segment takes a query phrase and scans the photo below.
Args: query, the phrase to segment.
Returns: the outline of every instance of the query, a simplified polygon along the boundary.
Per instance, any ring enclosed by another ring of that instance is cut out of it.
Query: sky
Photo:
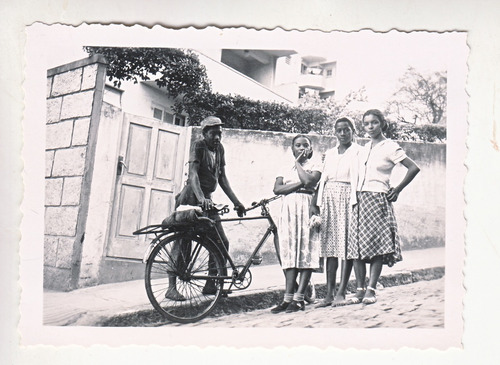
[[[337,98],[342,98],[351,90],[355,91],[365,86],[370,106],[383,108],[382,104],[390,97],[395,90],[399,79],[410,65],[421,72],[442,71],[447,71],[450,52],[448,39],[447,35],[426,32],[410,33],[392,32],[384,34],[369,32],[361,32],[357,34],[347,33],[339,33],[332,41],[321,44],[313,44],[300,50],[301,53],[322,55],[328,60],[337,60]],[[322,45],[329,44],[328,48]]]

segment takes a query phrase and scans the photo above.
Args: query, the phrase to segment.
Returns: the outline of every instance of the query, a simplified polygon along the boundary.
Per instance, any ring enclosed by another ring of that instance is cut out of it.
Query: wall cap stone
[[[104,65],[108,64],[105,57],[103,55],[97,54],[97,55],[79,60],[63,65],[47,70],[47,77],[53,76],[57,74],[63,73],[74,69],[86,66],[92,64],[96,63],[100,63]]]

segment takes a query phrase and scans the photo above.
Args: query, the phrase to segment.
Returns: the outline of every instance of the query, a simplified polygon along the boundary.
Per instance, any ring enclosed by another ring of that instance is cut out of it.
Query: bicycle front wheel
[[[161,241],[152,251],[147,261],[145,275],[145,284],[148,297],[154,308],[171,321],[182,323],[189,323],[197,321],[207,316],[214,308],[220,297],[224,282],[222,276],[224,272],[221,255],[216,249],[199,237],[185,234],[177,234]]]

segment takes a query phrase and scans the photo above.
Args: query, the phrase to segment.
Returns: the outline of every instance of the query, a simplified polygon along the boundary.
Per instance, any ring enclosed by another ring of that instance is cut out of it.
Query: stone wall
[[[68,64],[48,70],[47,79],[46,147],[45,186],[45,228],[44,251],[44,287],[68,290],[77,286],[78,275],[80,267],[81,253],[88,207],[88,198],[92,176],[92,163],[95,150],[97,128],[99,121],[106,66],[103,57],[96,56]]]

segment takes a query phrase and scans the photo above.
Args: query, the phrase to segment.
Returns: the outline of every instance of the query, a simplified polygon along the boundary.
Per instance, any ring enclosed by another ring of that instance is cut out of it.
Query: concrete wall
[[[400,142],[402,146],[410,157],[421,167],[421,172],[409,186],[401,194],[398,201],[394,204],[404,250],[428,247],[443,246],[445,241],[445,191],[446,145],[429,143],[412,143]],[[232,187],[240,200],[248,206],[254,201],[273,196],[273,187],[277,172],[283,166],[292,164],[290,144],[295,134],[225,129],[222,140],[226,153],[227,174]],[[266,228],[264,223],[250,221],[242,223],[226,223],[226,232],[232,245],[231,249],[234,255],[244,258],[256,244],[260,233]],[[320,158],[323,153],[337,143],[335,137],[310,135],[316,156]],[[264,247],[264,256],[268,263],[274,261],[274,252],[271,242]],[[393,184],[397,184],[407,169],[398,165],[393,172]],[[226,203],[232,205],[220,188],[214,193],[214,200],[219,203]],[[278,217],[280,206],[280,200],[270,203],[273,216]],[[199,129],[193,132],[193,138],[199,138]],[[358,144],[364,144],[367,140],[359,140]]]
[[[46,153],[45,220],[44,256],[44,287],[68,290],[77,286],[80,265],[82,245],[85,238],[85,228],[93,167],[92,163],[96,145],[96,133],[99,120],[106,68],[103,58],[97,56],[48,70],[47,75]]]

